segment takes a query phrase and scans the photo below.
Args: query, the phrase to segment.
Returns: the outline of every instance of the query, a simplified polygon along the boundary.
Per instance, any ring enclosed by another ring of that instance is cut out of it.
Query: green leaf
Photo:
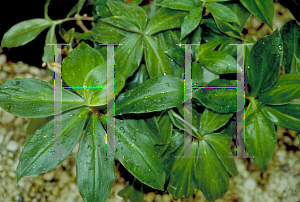
[[[260,95],[259,100],[265,104],[277,105],[286,104],[293,100],[293,99],[297,99],[300,98],[300,78],[297,74],[293,73],[294,74],[289,74],[281,75],[276,82],[272,87],[272,88],[265,92]]]
[[[170,143],[171,137],[172,137],[173,125],[169,117],[168,113],[164,113],[164,114],[160,119],[158,122],[159,127],[160,131],[160,135],[159,136],[160,142],[161,142],[166,145],[156,147],[156,151],[158,152],[158,156],[160,156],[165,152],[167,148],[169,143]]]
[[[81,10],[86,0],[78,0],[78,2],[76,4],[67,15],[67,17],[69,17],[76,13],[77,13],[78,15]]]
[[[140,33],[142,31],[138,29],[139,25],[134,20],[126,18],[127,17],[117,16],[113,16],[108,18],[102,19],[102,20],[107,23],[119,28],[123,29],[127,31]]]
[[[223,42],[218,50],[219,51],[225,52],[230,55],[234,58],[237,58],[237,46],[235,45],[231,45],[234,44],[242,44],[243,42],[237,39],[233,38],[228,38],[227,40]],[[246,45],[245,50],[247,47]]]
[[[223,126],[229,121],[232,116],[232,114],[222,114],[216,113],[206,108],[201,116],[201,119],[199,131],[202,136],[207,135],[205,134],[211,133],[217,130]]]
[[[237,63],[235,59],[230,55],[224,52],[218,51],[214,51],[209,53],[208,53],[203,56],[200,56],[199,60],[199,64],[200,63],[206,67],[208,69],[214,73],[219,74],[237,73],[238,69],[237,68]]]
[[[174,60],[175,60],[176,63],[183,67],[184,67],[184,60],[185,50],[182,48],[178,48],[180,47],[176,48],[170,49],[166,51],[166,54]]]
[[[24,147],[20,156],[20,162],[17,168],[17,180],[19,181],[22,177],[27,176],[31,176],[40,174],[51,170],[61,163],[72,151],[79,139],[81,135],[86,119],[87,115],[89,111],[87,108],[83,108],[71,111],[62,115],[62,134],[54,134],[54,118],[50,121],[38,130],[37,130]],[[59,156],[56,158],[51,158],[55,152],[53,147],[54,145],[54,140],[62,137],[62,151],[61,158]]]
[[[62,63],[62,77],[68,86],[77,87],[82,87],[84,86],[84,82],[87,75],[92,69],[101,64],[105,64],[105,62],[103,58],[100,53],[96,50],[92,48],[87,44],[83,42],[81,42],[79,46],[78,46],[65,58],[64,59]],[[75,88],[74,90],[79,93],[83,98],[84,96],[84,89],[82,88]]]
[[[136,21],[139,26],[138,28],[143,31],[145,29],[147,20],[147,15],[144,9],[143,9],[135,3],[133,3],[127,4],[122,2],[116,1],[107,1],[107,4],[112,14],[116,16],[122,16],[132,20]]]
[[[206,3],[213,2],[220,2],[231,1],[233,0],[205,0]],[[203,2],[205,1],[203,0],[199,0]]]
[[[240,24],[241,25],[235,24],[233,26],[238,28],[241,32],[243,28],[244,28],[246,23],[250,18],[252,14],[238,1],[231,1],[227,2],[224,2],[223,5],[227,6],[229,8],[235,13],[239,20]]]
[[[229,8],[221,4],[217,3],[207,3],[209,4],[205,4],[205,6],[210,12],[213,16],[213,17],[226,22],[234,22],[238,24],[240,24],[239,20],[236,14]]]
[[[48,31],[46,38],[44,49],[44,53],[42,59],[43,62],[45,62],[49,63],[54,62],[55,49],[55,45],[46,45],[49,44],[56,44],[57,42],[56,36],[55,33],[55,26],[57,25],[52,25],[50,29]]]
[[[143,202],[144,195],[143,190],[143,184],[135,178],[132,176],[131,176],[125,188],[119,191],[118,194],[120,196],[124,198],[134,202]]]
[[[203,9],[201,8],[195,8],[191,10],[188,15],[186,15],[182,24],[181,29],[181,41],[184,38],[194,30],[196,29],[200,22],[202,17],[202,13]]]
[[[264,116],[264,114],[256,109],[255,113],[252,117],[251,123],[246,120],[245,131],[245,143],[246,149],[250,156],[252,156],[255,163],[264,171],[268,163],[272,157],[274,153],[276,145],[276,131],[273,123]]]
[[[193,62],[192,65],[192,81],[193,87],[198,87],[202,85],[203,81],[204,74],[203,73],[203,68],[199,63]]]
[[[44,30],[49,27],[53,24],[53,22],[49,20],[36,18],[37,19],[33,19],[20,22],[15,25],[8,30],[4,35],[1,42],[1,47],[7,47],[9,48],[16,47],[24,45],[28,43],[34,39]]]
[[[295,102],[291,102],[291,103],[285,105],[275,106],[263,106],[262,111],[266,117],[276,125],[285,128],[295,131],[300,132],[300,103]]]
[[[96,42],[100,43],[113,44],[119,44],[121,40],[129,34],[127,31],[120,29],[111,25],[100,20],[96,23],[96,24],[91,31],[91,35],[92,35]]]
[[[208,89],[199,89],[193,92],[193,97],[199,100],[202,104],[208,108],[220,113],[233,113],[242,109],[237,109],[237,89],[234,89],[237,85],[237,81],[233,80],[216,79],[208,83],[208,86],[214,87],[217,86],[228,87],[232,87],[233,89],[223,89],[219,88],[219,89],[214,88]]]
[[[1,108],[2,108],[10,113],[20,117],[37,118],[46,117],[54,115],[54,85],[43,81],[31,78],[29,79],[21,79],[18,78],[6,80],[4,83],[0,84],[0,104]],[[83,99],[67,90],[62,89],[62,112],[66,110],[86,105]]]
[[[195,193],[196,186],[194,178],[194,158],[190,158],[197,155],[196,154],[196,147],[194,141],[193,143],[190,136],[188,136],[186,142],[184,146],[181,146],[178,156],[182,156],[182,158],[175,158],[175,160],[171,173],[170,181],[168,187],[168,192],[177,198],[185,198],[190,196]],[[184,147],[188,147],[186,153],[184,151]]]
[[[278,29],[270,35],[260,39],[256,42],[251,51],[247,59],[246,68],[246,78],[251,88],[250,96],[257,98],[258,94],[269,89],[276,81],[279,73],[281,60],[283,52],[282,51],[282,43]]]
[[[44,18],[47,20],[51,20],[48,15],[48,8],[51,0],[47,0],[45,4],[44,11]]]
[[[182,23],[187,12],[174,10],[166,8],[160,8],[153,16],[149,22],[147,26],[145,34],[152,35],[158,32],[170,29],[179,28],[181,27]]]
[[[96,2],[92,4],[94,5],[92,13],[93,13],[94,19],[96,15],[96,17],[100,17],[105,18],[111,16],[111,14],[107,6],[106,5],[107,0],[96,0]]]
[[[111,191],[111,187],[114,181],[115,177],[114,163],[114,159],[109,157],[105,158],[106,154],[106,142],[105,144],[106,133],[101,124],[96,114],[93,114],[90,120],[83,136],[80,143],[76,159],[76,167],[77,183],[79,191],[82,197],[85,202],[96,201],[105,202],[109,196]]]
[[[160,139],[160,133],[158,124],[154,115],[153,117],[152,114],[129,114],[127,115],[123,115],[123,116],[126,120],[126,124],[127,124],[139,131],[142,131],[144,135],[152,139],[153,145],[162,145],[162,143]]]
[[[125,89],[128,90],[132,89],[136,87],[142,83],[149,79],[148,72],[147,74],[147,69],[145,64],[142,64],[140,67],[134,74],[131,78],[127,80],[125,86],[126,84]]]
[[[300,29],[295,20],[291,20],[284,24],[280,31],[281,36],[283,43],[283,66],[285,73],[296,73],[295,64],[295,62],[293,65],[294,56],[299,57],[300,57]]]
[[[299,1],[295,0],[278,0],[279,3],[285,7],[289,9],[290,13],[291,12],[298,22],[300,21],[300,17],[299,12],[300,5]]]
[[[118,71],[119,71],[127,78],[133,75],[133,74],[138,68],[142,59],[143,53],[143,36],[139,34],[135,33],[132,33],[124,38],[120,43],[124,44],[120,46],[116,49],[115,56],[115,61],[118,66]]]
[[[240,28],[235,27],[231,24],[229,22],[225,22],[216,18],[214,18],[214,19],[219,30],[229,36],[234,38],[241,39],[243,35],[242,34],[239,29]]]
[[[274,14],[274,5],[273,0],[240,0],[240,1],[246,9],[250,11],[252,14],[256,16],[269,26],[272,30],[272,26]]]
[[[212,31],[215,32],[210,34],[214,34],[216,37],[217,36],[221,37],[219,36],[223,34],[222,33],[219,29],[214,19],[212,18],[208,18],[206,19],[202,19],[203,24],[207,27]],[[210,30],[205,29],[203,29],[207,31],[206,32]],[[218,35],[215,35],[215,34],[216,32]],[[207,40],[204,41],[208,42]],[[225,36],[226,38],[228,37],[226,36]]]
[[[214,50],[216,50],[214,49],[224,41],[221,39],[215,39],[217,40],[213,40],[209,42],[202,44],[195,49],[195,57],[196,61],[199,61],[201,59],[205,59],[207,54]]]
[[[296,72],[299,77],[300,75],[300,59],[298,58],[294,55],[294,61],[296,69]]]
[[[172,110],[169,110],[168,112],[171,120],[174,125],[181,130],[185,130],[185,125],[190,129],[192,130],[192,134],[189,134],[197,138],[200,138],[201,136],[198,129],[198,125],[197,128],[194,123],[196,122],[196,120],[192,121],[192,124],[191,124],[186,121],[179,115]]]
[[[195,156],[200,156],[200,158],[195,158],[194,168],[195,172],[194,176],[197,186],[203,193],[207,200],[211,202],[216,200],[216,199],[220,198],[226,193],[229,188],[229,177],[227,172],[225,168],[215,152],[207,142],[204,140],[198,142],[197,151],[197,155]]]
[[[152,78],[162,75],[171,75],[173,74],[173,70],[168,59],[167,55],[162,51],[158,42],[158,40],[151,36],[144,36],[144,42],[145,46],[144,48],[145,54],[144,54],[148,72],[148,73],[151,79]]]
[[[209,134],[204,136],[204,140],[206,140],[215,151],[218,157],[221,161],[228,172],[233,175],[237,177],[238,173],[235,162],[233,158],[229,158],[229,156],[233,156],[232,152],[231,151],[231,146],[230,146],[232,138],[231,137],[227,135],[218,134],[214,133],[216,134]]]
[[[175,77],[169,76],[160,76],[148,80],[143,83],[135,88],[124,93],[120,95],[116,101],[115,106],[115,115],[130,113],[146,113],[154,111],[161,111],[170,108],[174,107],[184,102],[183,96],[184,94],[183,81]]]
[[[196,8],[196,6],[193,0],[166,0],[162,2],[163,3],[157,4],[160,6],[173,9],[178,10],[189,11],[195,8]]]
[[[116,130],[115,133],[116,151],[115,153],[117,157],[123,156],[125,158],[118,158],[122,165],[134,176],[140,181],[145,184],[156,189],[163,190],[164,185],[165,181],[165,174],[160,164],[158,157],[156,153],[152,142],[150,138],[149,138],[141,132],[138,131],[126,123],[126,120],[121,121],[116,118],[115,126]]]

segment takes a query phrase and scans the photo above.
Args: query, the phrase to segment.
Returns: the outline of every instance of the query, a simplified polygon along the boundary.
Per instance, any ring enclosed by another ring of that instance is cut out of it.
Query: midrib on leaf
[[[46,145],[46,149],[40,150],[39,151],[38,156],[36,156],[36,160],[31,162],[27,168],[27,169],[23,171],[24,174],[24,171],[28,171],[28,170],[33,168],[31,166],[38,160],[39,160],[39,157],[50,150],[50,147],[54,146],[55,141],[59,138],[61,137],[62,138],[66,133],[67,131],[68,133],[69,129],[73,127],[73,124],[71,124],[66,128],[67,129],[63,131],[61,135],[55,135],[54,139]],[[79,114],[80,115],[76,117],[76,118],[73,123],[79,121],[77,120],[81,118],[82,117],[79,117],[81,115],[86,112],[83,112]],[[61,160],[60,161],[63,159],[66,159],[63,157],[59,159]],[[29,139],[28,143],[30,141]],[[53,121],[55,120],[50,120]],[[20,176],[23,177],[25,176]],[[40,135],[42,135],[41,133]]]

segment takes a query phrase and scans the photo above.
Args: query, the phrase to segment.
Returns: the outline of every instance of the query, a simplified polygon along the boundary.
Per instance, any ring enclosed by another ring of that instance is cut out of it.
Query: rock
[[[253,189],[255,189],[257,184],[256,181],[251,178],[247,179],[244,183],[244,188],[245,186],[248,190],[253,191],[255,190]]]
[[[7,59],[6,55],[2,54],[0,56],[0,66],[4,65],[6,63]]]
[[[5,111],[3,111],[2,118],[1,119],[1,123],[5,125],[10,123],[14,120],[15,116]]]
[[[4,135],[0,134],[0,144],[2,144],[4,140]]]
[[[7,76],[7,73],[5,72],[0,72],[0,79],[5,80]]]
[[[43,176],[43,178],[47,181],[48,181],[52,180],[55,174],[55,173],[50,171],[50,172],[45,173]]]
[[[31,66],[29,68],[29,73],[36,75],[39,75],[41,73],[39,69],[39,68]]]
[[[276,152],[277,159],[279,163],[285,165],[283,164],[287,164],[286,163],[287,158],[286,160],[287,156],[287,155],[286,151],[282,150],[280,150]]]
[[[14,152],[16,152],[18,150],[19,144],[17,142],[13,141],[9,141],[7,145],[7,150]]]
[[[18,116],[14,122],[14,125],[17,126],[21,126],[23,123],[23,118],[19,117]]]

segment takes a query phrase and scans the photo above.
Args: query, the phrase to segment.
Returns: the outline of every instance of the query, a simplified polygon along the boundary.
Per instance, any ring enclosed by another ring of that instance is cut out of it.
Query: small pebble
[[[18,150],[19,144],[17,142],[13,141],[9,141],[7,145],[7,150],[14,152],[16,152]]]
[[[2,116],[1,123],[5,125],[10,123],[14,120],[15,116],[5,111],[4,111]]]
[[[29,73],[36,75],[39,75],[41,73],[39,69],[39,68],[31,66],[29,68]]]
[[[6,55],[2,54],[0,56],[0,66],[4,65],[6,63],[7,59]]]

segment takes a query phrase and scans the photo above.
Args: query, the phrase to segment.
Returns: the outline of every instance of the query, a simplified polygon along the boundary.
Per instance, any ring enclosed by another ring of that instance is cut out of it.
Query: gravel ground
[[[22,178],[17,185],[16,176],[16,168],[19,162],[19,157],[23,147],[26,143],[26,129],[31,119],[17,117],[10,114],[0,108],[0,201],[7,202],[15,201],[48,202],[82,202],[76,183],[75,157],[78,149],[78,145],[74,148],[71,157],[62,162],[58,167],[49,172],[36,176]],[[278,127],[277,130],[277,145],[275,153],[268,165],[264,174],[253,161],[248,159],[236,159],[239,176],[230,179],[230,188],[223,198],[217,200],[217,202],[248,202],[252,201],[257,202],[263,201],[268,202],[300,202],[300,160],[299,141],[297,137],[297,133]],[[45,70],[30,66],[21,62],[7,64],[5,55],[0,55],[0,83],[9,78],[35,78],[50,82],[52,78]],[[169,195],[160,195],[153,192],[145,194],[144,201],[149,202],[192,201],[206,202],[203,195],[200,191],[187,199],[179,200],[174,199]],[[250,21],[245,25],[249,31],[246,37],[253,36],[256,41],[272,31],[258,19],[253,16]],[[118,197],[117,192],[125,187],[126,181],[121,175],[119,170],[116,165],[116,179],[113,185],[111,195],[107,202],[122,202],[124,198]],[[289,12],[278,4],[275,4],[275,13],[274,30],[281,27],[283,23],[293,18]]]

